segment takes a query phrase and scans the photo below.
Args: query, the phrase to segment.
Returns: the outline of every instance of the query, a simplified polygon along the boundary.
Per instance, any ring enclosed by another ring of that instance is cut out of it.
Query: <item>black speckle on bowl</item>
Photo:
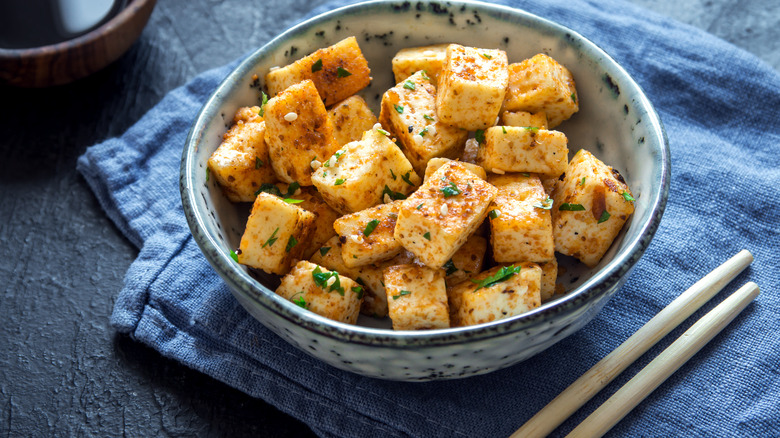
[[[603,77],[604,82],[608,87],[612,93],[613,97],[617,98],[620,94],[620,90],[618,86],[613,80],[612,76],[610,74],[606,73],[605,73]]]

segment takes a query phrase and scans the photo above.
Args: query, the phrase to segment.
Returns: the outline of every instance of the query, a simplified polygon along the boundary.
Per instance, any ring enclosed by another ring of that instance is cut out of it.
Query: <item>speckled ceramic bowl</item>
[[[468,2],[416,3],[393,1],[361,3],[332,11],[295,26],[254,53],[223,81],[201,110],[193,126],[184,149],[181,171],[181,190],[185,212],[194,236],[210,263],[231,288],[237,300],[258,320],[296,347],[336,367],[369,376],[398,380],[423,380],[464,377],[504,368],[533,356],[586,325],[621,286],[649,244],[660,221],[668,193],[670,168],[668,143],[659,117],[638,85],[612,58],[576,32],[526,12],[489,4]],[[237,108],[258,103],[258,89],[251,85],[255,74],[262,79],[271,67],[285,65],[306,54],[355,34],[372,70],[372,85],[360,93],[378,113],[380,95],[393,84],[390,58],[401,48],[447,42],[505,50],[511,62],[518,62],[540,52],[547,53],[572,70],[580,99],[580,111],[557,128],[567,135],[572,153],[583,146],[622,172],[637,199],[636,210],[600,264],[594,270],[567,259],[562,261],[566,273],[560,280],[570,293],[525,314],[476,326],[416,332],[393,332],[388,322],[362,316],[358,326],[339,323],[309,312],[273,293],[279,278],[252,273],[231,259],[229,250],[238,246],[250,206],[230,204],[212,180],[206,182],[206,161],[218,144]]]

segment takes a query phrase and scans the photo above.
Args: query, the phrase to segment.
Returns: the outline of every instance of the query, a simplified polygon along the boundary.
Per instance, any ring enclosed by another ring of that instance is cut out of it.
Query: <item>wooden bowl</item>
[[[16,86],[27,87],[44,87],[69,83],[89,75],[105,67],[124,53],[140,35],[154,8],[157,0],[132,0],[121,12],[99,27],[74,39],[46,46],[23,49],[0,49],[0,81]]]

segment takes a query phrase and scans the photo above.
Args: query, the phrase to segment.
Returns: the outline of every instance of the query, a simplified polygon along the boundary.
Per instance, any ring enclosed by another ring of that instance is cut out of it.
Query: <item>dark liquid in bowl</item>
[[[19,49],[40,47],[73,39],[98,27],[119,13],[132,0],[0,0],[0,48],[9,49]]]

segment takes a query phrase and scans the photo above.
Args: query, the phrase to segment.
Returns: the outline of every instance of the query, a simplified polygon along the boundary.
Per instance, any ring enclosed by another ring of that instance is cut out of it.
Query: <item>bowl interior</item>
[[[362,316],[357,327],[337,323],[305,311],[272,293],[279,281],[275,276],[251,273],[230,259],[229,252],[239,244],[250,206],[229,203],[213,180],[206,181],[206,160],[219,144],[238,107],[258,104],[259,90],[252,75],[258,75],[260,84],[271,67],[285,65],[319,48],[327,46],[349,36],[355,35],[372,71],[372,84],[359,93],[378,115],[382,94],[394,84],[390,61],[400,48],[451,42],[485,48],[498,48],[507,52],[510,63],[521,61],[538,53],[546,53],[568,68],[573,73],[580,101],[580,111],[556,128],[567,135],[571,155],[583,147],[621,172],[636,198],[634,213],[599,265],[592,269],[568,257],[559,257],[562,274],[558,280],[569,294],[544,305],[528,314],[487,324],[515,324],[572,303],[601,282],[627,272],[645,249],[660,219],[668,190],[669,156],[665,135],[658,116],[639,87],[619,65],[600,49],[573,31],[522,11],[488,4],[451,2],[444,3],[370,2],[332,11],[294,27],[254,53],[229,75],[205,105],[193,126],[184,154],[182,168],[182,187],[185,206],[192,209],[191,227],[208,258],[220,274],[242,284],[259,306],[270,308],[297,322],[329,326],[344,333],[355,332],[389,338],[400,336],[434,337],[458,331],[479,329],[474,327],[411,333],[392,332],[388,322]]]

